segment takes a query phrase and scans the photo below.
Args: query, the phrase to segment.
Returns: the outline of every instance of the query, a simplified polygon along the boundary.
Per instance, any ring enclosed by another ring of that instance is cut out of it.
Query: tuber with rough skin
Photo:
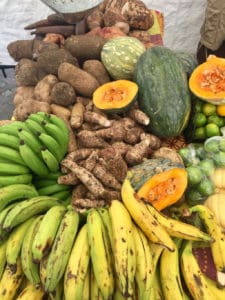
[[[49,74],[50,75],[46,75],[43,79],[38,82],[34,89],[34,95],[36,100],[43,102],[51,103],[51,92],[54,86],[58,81],[57,77],[55,75]]]
[[[69,84],[65,82],[57,82],[53,87],[50,94],[51,102],[58,105],[65,107],[69,107],[69,106],[74,104],[76,100],[76,94],[73,87]]]
[[[70,122],[72,128],[77,129],[81,127],[84,121],[84,115],[85,107],[82,102],[76,102],[73,106],[71,111],[71,115]]]

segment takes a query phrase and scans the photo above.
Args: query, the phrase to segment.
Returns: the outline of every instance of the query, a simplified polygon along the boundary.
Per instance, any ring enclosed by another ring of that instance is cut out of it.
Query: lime
[[[194,205],[202,203],[204,199],[200,193],[195,189],[191,189],[186,192],[185,197],[186,200],[189,205]]]
[[[219,125],[217,125],[213,123],[209,123],[205,126],[205,130],[207,138],[214,136],[219,136],[221,135],[220,130],[218,126]]]
[[[213,157],[214,163],[217,165],[215,166],[221,167],[225,167],[225,152],[221,151],[219,152],[214,154]]]
[[[225,138],[221,137],[220,141],[219,142],[219,148],[221,151],[225,151]]]
[[[202,143],[191,143],[191,145],[194,149],[197,157],[200,159],[204,159],[205,155],[204,147]]]
[[[205,127],[199,127],[195,129],[194,132],[194,139],[201,140],[205,139],[206,138],[206,134]]]
[[[202,111],[206,116],[210,116],[211,115],[216,114],[216,105],[215,105],[211,103],[204,103],[202,106]]]
[[[187,173],[188,177],[188,184],[193,185],[195,185],[201,182],[203,175],[203,174],[200,168],[196,166],[190,166],[186,168]]]
[[[213,183],[209,178],[205,178],[205,179],[201,181],[197,187],[199,192],[202,196],[209,196],[214,193],[215,187]]]
[[[195,150],[190,148],[191,147],[183,147],[185,148],[181,148],[178,152],[180,155],[186,167],[187,166],[188,166],[199,163],[200,160],[196,157],[195,152]]]
[[[207,123],[213,123],[217,125],[219,127],[220,127],[224,126],[224,122],[223,118],[216,115],[212,115],[207,118]]]
[[[201,101],[197,101],[194,106],[194,107],[196,114],[198,112],[202,112],[202,110],[203,102]]]
[[[219,137],[213,137],[208,139],[207,139],[204,144],[204,149],[207,153],[208,152],[214,153],[219,151],[219,147],[220,139]]]
[[[194,119],[193,121],[195,126],[198,127],[204,126],[207,122],[207,118],[203,113],[199,112],[194,115]]]
[[[200,162],[198,165],[198,166],[206,176],[211,176],[213,173],[215,168],[213,159],[205,159],[201,161]]]

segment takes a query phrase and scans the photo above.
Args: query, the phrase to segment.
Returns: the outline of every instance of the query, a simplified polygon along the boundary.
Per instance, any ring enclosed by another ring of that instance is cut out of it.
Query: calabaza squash
[[[109,113],[116,113],[123,112],[129,109],[134,103],[137,97],[138,91],[138,86],[136,83],[129,80],[116,80],[104,84],[97,88],[93,94],[93,102],[95,106],[99,109]]]
[[[189,86],[192,93],[202,100],[218,105],[225,104],[225,59],[218,57],[214,55],[210,55],[207,59],[207,61],[201,64],[197,67],[195,69],[191,75],[189,81]]]
[[[155,159],[151,159],[147,160],[141,164],[136,166],[131,170],[130,181],[138,196],[148,202],[152,203],[153,206],[159,210],[162,210],[167,207],[175,203],[181,199],[187,187],[188,180],[187,177],[187,172],[182,164],[173,162],[169,159],[165,158],[159,158]]]

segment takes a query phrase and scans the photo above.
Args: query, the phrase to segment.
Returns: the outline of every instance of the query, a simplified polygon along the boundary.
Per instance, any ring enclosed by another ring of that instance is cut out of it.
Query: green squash
[[[189,77],[194,70],[198,65],[197,59],[195,55],[190,53],[184,52],[176,52],[177,55],[179,59],[180,59],[185,71]]]
[[[141,54],[146,51],[144,44],[137,39],[137,38],[125,36],[120,37],[112,38],[105,43],[102,49],[101,54],[101,60],[111,77],[116,80],[119,79],[132,79],[136,63]]]
[[[140,107],[150,118],[150,123],[148,127],[149,131],[160,137],[174,137],[180,135],[186,127],[189,119],[191,108],[191,98],[189,89],[187,76],[182,64],[173,51],[163,46],[154,46],[154,47],[147,49],[140,57],[136,65],[134,76],[134,81],[138,84],[139,88],[138,102]]]

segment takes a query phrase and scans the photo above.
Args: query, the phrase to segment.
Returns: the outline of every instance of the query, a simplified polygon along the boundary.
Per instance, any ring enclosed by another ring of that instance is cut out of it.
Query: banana
[[[90,252],[94,275],[102,295],[105,300],[108,299],[112,296],[114,288],[114,276],[113,271],[112,252],[109,237],[103,223],[102,219],[100,215],[96,209],[90,209],[88,213],[87,220],[88,237],[90,248]]]
[[[43,218],[43,219],[40,224],[39,228],[35,236],[33,241],[32,248],[33,261],[37,263],[39,263],[41,259],[49,253],[53,243],[59,226],[65,212],[66,212],[66,208],[64,206],[60,205],[56,205],[56,206],[51,207],[46,213]]]
[[[193,254],[192,249],[193,242],[191,241],[185,241],[185,242],[182,253],[181,252],[180,263],[183,278],[188,289],[194,300],[209,300],[216,299],[210,290],[208,285],[201,271],[197,261]]]
[[[174,237],[196,241],[210,242],[212,241],[212,237],[199,229],[198,227],[183,222],[175,219],[173,219],[160,212],[156,209],[150,204],[147,205],[147,206],[150,212],[154,217],[166,230],[169,234],[170,236]]]
[[[11,185],[0,188],[0,211],[1,211],[8,205],[17,200],[21,199],[25,199],[33,197],[38,196],[38,194],[34,186],[25,184],[15,184]]]
[[[41,141],[46,148],[55,156],[59,163],[61,161],[64,156],[64,150],[62,149],[61,148],[58,142],[51,136],[45,133],[41,133],[39,136],[40,141]]]
[[[32,175],[30,174],[23,174],[19,175],[0,175],[0,188],[2,187],[11,185],[16,184],[30,184],[32,181]]]
[[[62,132],[67,136],[69,135],[69,131],[67,126],[63,119],[60,118],[53,114],[51,114],[49,115],[50,121],[50,122],[56,125],[56,127],[57,125],[60,130],[61,128],[61,132]]]
[[[133,228],[133,234],[135,246],[136,260],[136,266],[135,279],[137,284],[138,292],[138,298],[144,300],[149,300],[151,288],[152,287],[153,275],[154,268],[151,249],[148,240],[140,229],[134,225]]]
[[[9,211],[5,219],[3,224],[3,228],[6,232],[10,232],[14,227],[34,216],[45,212],[52,207],[56,205],[60,204],[58,200],[52,197],[44,196],[37,196],[20,202]]]
[[[0,244],[0,282],[1,280],[1,279],[3,272],[5,268],[6,262],[6,241]]]
[[[85,300],[90,300],[90,264],[88,268],[85,276],[83,289],[82,298],[80,299]]]
[[[17,262],[17,264],[15,269],[13,273],[9,266],[6,265],[6,266],[2,275],[2,277],[0,283],[0,299],[3,300],[13,300],[21,284],[24,277],[23,271],[22,268],[21,260],[19,259]]]
[[[33,285],[37,285],[41,283],[39,272],[39,266],[33,262],[32,251],[32,245],[34,237],[40,225],[41,220],[43,219],[43,215],[39,215],[39,216],[35,218],[30,226],[27,231],[26,235],[25,235],[22,243],[21,252],[21,256],[22,268],[24,273],[28,279]]]
[[[214,296],[214,300],[224,300],[225,298],[225,289],[223,288],[219,288],[216,283],[216,282],[212,280],[204,274],[203,275],[203,276],[210,290],[213,294]]]
[[[164,299],[164,298],[163,294],[160,280],[159,271],[158,267],[157,267],[154,273],[153,278],[153,282],[149,300],[160,300]],[[175,298],[170,299],[172,300],[173,299],[175,300]]]
[[[63,149],[64,150],[64,154],[66,154],[67,149],[69,141],[69,137],[68,132],[63,131],[56,125],[52,123],[46,122],[44,126],[44,128],[48,134],[54,138],[59,144]]]
[[[31,283],[29,283],[20,293],[16,299],[17,300],[42,300],[45,295],[45,293],[40,285],[38,286],[36,286]]]
[[[26,118],[25,124],[27,127],[35,136],[41,133],[45,133],[44,127],[42,125],[35,121],[29,118],[27,120]]]
[[[162,252],[164,249],[164,247],[160,245],[152,243],[153,242],[149,242],[149,247],[150,245],[152,255],[153,267],[154,267],[153,271],[154,273],[157,267],[158,263],[158,262],[162,253]]]
[[[43,126],[44,126],[45,122],[50,120],[49,119],[49,118],[47,114],[45,113],[41,114],[37,113],[33,113],[29,115],[28,119],[30,119],[38,123]]]
[[[25,163],[36,175],[41,176],[46,176],[49,172],[49,171],[43,160],[39,158],[35,152],[26,144],[24,140],[20,140],[20,144],[19,149],[20,154]]]
[[[70,188],[69,186],[62,184],[55,183],[55,184],[44,187],[37,190],[40,196],[41,195],[50,195],[54,194],[58,192],[64,191],[68,191]]]
[[[133,236],[133,224],[129,212],[121,202],[117,200],[112,200],[109,207],[109,211],[110,217],[112,224],[113,237],[114,243],[113,250],[115,265],[116,276],[117,276],[122,294],[124,296],[128,297],[132,297],[134,293],[134,284],[136,268],[136,257],[134,241]]]
[[[112,226],[108,208],[102,207],[97,209],[100,215],[100,217],[101,217],[106,230],[108,232],[109,240],[110,238],[111,249],[113,246],[113,239]]]
[[[36,136],[31,132],[28,131],[24,129],[22,129],[18,131],[18,135],[21,141],[22,139],[32,150],[38,157],[41,157],[41,149],[43,146],[41,142],[39,140],[37,134]]]
[[[45,177],[44,178],[40,177],[38,177],[34,179],[33,182],[34,186],[38,189],[49,186],[50,185],[56,184],[57,182],[57,180],[53,179],[49,179]]]
[[[7,241],[6,248],[6,256],[7,264],[12,268],[16,267],[15,266],[21,251],[21,247],[22,245],[23,239],[26,233],[28,228],[30,227],[34,220],[34,218],[31,218],[26,221],[14,229],[10,235]]]
[[[17,136],[5,133],[1,133],[0,131],[0,145],[2,146],[6,146],[14,149],[17,150],[19,149],[19,138]]]
[[[4,240],[5,242],[6,237],[8,237],[8,233],[3,230],[2,226],[6,217],[8,213],[16,204],[17,203],[12,203],[14,204],[9,205],[0,212],[0,242],[1,244]]]
[[[64,293],[63,286],[63,278],[58,284],[55,289],[54,292],[48,294],[49,297],[48,300],[63,300],[61,299],[65,300],[65,298],[63,294]]]
[[[58,230],[50,253],[47,261],[46,272],[46,279],[44,285],[44,289],[49,292],[53,292],[61,279],[63,275],[67,265],[72,247],[77,233],[79,221],[79,214],[72,209],[69,209],[64,215]]]
[[[0,162],[0,176],[9,175],[19,175],[26,174],[30,173],[30,169],[27,166],[14,163],[10,162],[9,162],[3,161],[5,162]]]
[[[45,284],[47,272],[46,274],[46,268],[49,255],[48,255],[44,257],[43,257],[41,261],[40,260],[39,269],[40,278],[42,286],[46,285]]]
[[[93,269],[91,266],[90,281],[90,300],[104,300],[104,299],[98,286],[94,273]]]
[[[0,146],[0,158],[6,160],[6,162],[10,162],[22,165],[23,165],[24,167],[25,163],[20,154],[20,152],[10,147],[4,146]]]
[[[139,226],[148,238],[151,241],[155,243],[160,244],[167,248],[171,251],[175,251],[175,246],[173,241],[168,233],[164,228],[152,215],[149,211],[146,204],[140,199],[135,196],[135,192],[131,185],[131,184],[128,178],[126,178],[123,183],[121,189],[122,201],[137,225]]]
[[[179,300],[183,300],[184,293],[181,281],[180,269],[179,264],[179,247],[181,243],[182,240],[177,240],[176,245],[175,251],[172,252],[167,249],[164,249],[161,255],[160,260],[160,268],[159,266],[160,274],[160,279],[163,293],[164,297],[165,300],[169,300],[174,299]]]
[[[52,153],[46,148],[42,148],[41,151],[41,155],[43,160],[47,166],[50,172],[56,172],[58,171],[60,166],[58,161]]]
[[[63,204],[66,205],[65,203],[67,203],[67,199],[70,198],[71,198],[71,194],[72,194],[70,189],[66,189],[68,190],[61,191],[51,194],[51,196],[63,201]],[[68,203],[70,203],[69,201]]]
[[[78,300],[84,300],[83,295],[85,286],[85,282],[89,273],[88,269],[90,260],[90,252],[89,248],[88,237],[87,224],[84,224],[78,233],[72,249],[68,263],[65,271],[64,280],[64,292],[65,300],[75,299]]]
[[[204,205],[196,205],[190,208],[191,213],[192,212],[198,213],[198,214],[200,218],[204,224],[208,233],[213,239],[214,240],[210,245],[212,253],[213,260],[217,271],[217,282],[223,287],[225,287],[225,233],[222,227],[218,222],[213,212],[208,208]]]
[[[11,123],[0,127],[0,133],[3,133],[15,136],[16,138],[18,135],[18,129],[22,128],[26,127],[25,126],[24,122],[20,121],[16,121]]]

